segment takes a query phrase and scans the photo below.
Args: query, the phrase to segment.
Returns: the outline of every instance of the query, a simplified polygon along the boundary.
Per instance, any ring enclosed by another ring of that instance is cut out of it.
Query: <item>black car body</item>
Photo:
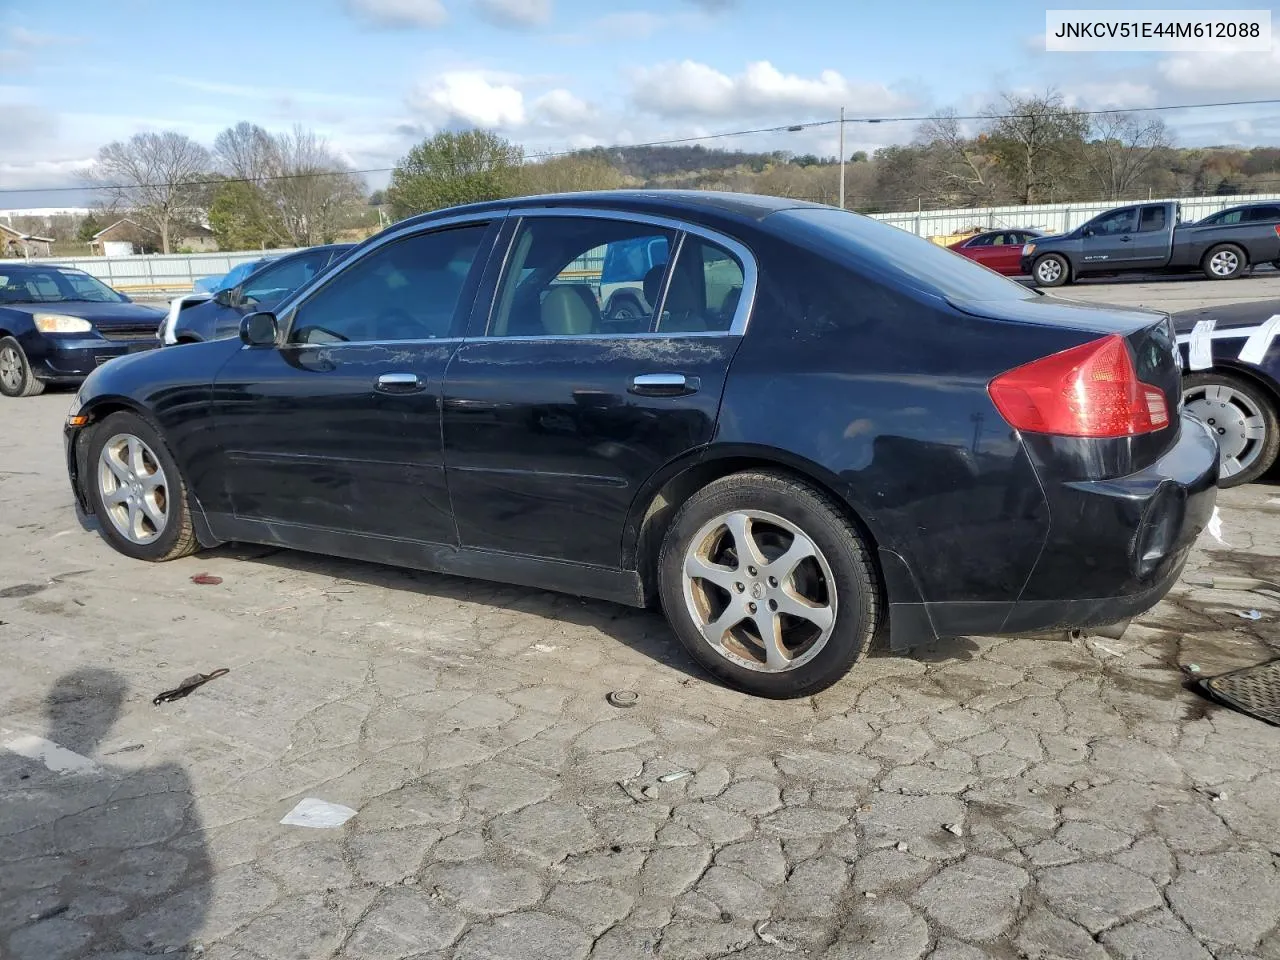
[[[1280,299],[1229,304],[1219,304],[1180,312],[1173,316],[1185,376],[1183,393],[1187,411],[1205,422],[1218,437],[1221,456],[1221,486],[1230,487],[1256,479],[1272,467],[1280,451]]]
[[[249,313],[260,310],[270,310],[283,299],[321,274],[353,248],[355,244],[332,244],[313,247],[273,259],[265,263],[234,287],[218,291],[212,298],[195,300],[184,299],[179,303],[171,337],[177,344],[220,339],[237,336],[241,319]]]
[[[718,676],[765,695],[791,696],[833,683],[886,623],[894,648],[946,635],[1008,633],[1115,623],[1151,607],[1172,586],[1216,499],[1217,449],[1205,427],[1177,413],[1181,372],[1167,316],[1067,304],[1028,290],[926,241],[852,213],[798,201],[705,192],[620,192],[529,198],[446,210],[402,222],[364,243],[337,268],[268,313],[248,316],[239,337],[114,363],[87,382],[67,430],[70,478],[82,509],[115,511],[103,531],[119,549],[144,559],[164,559],[226,540],[250,541],[519,583],[640,605],[659,597],[683,642]],[[619,320],[602,312],[597,290],[571,268],[588,251],[646,236],[665,236],[673,258],[654,287],[654,313]],[[157,445],[149,477],[180,473],[191,512],[178,534],[161,508],[154,528],[138,514],[132,473],[100,490],[101,465],[134,441]],[[1080,389],[1094,392],[1067,410],[1059,380],[1102,365]],[[776,636],[816,624],[826,639],[819,653]],[[1072,436],[1011,426],[1009,418],[1045,429],[1066,416]],[[698,648],[707,631],[734,654]]]
[[[136,304],[83,271],[49,264],[29,263],[0,263],[0,392],[7,396],[29,396],[40,392],[46,384],[76,384],[108,359],[155,346],[154,331],[163,313],[157,309]]]
[[[1211,279],[1230,279],[1241,275],[1249,266],[1280,259],[1280,218],[1273,216],[1280,211],[1274,204],[1235,208],[1191,224],[1179,223],[1180,205],[1172,201],[1124,206],[1102,214],[1066,234],[1038,239],[1023,248],[1022,269],[1041,286],[1057,286],[1090,273],[1113,273],[1133,271],[1202,271]]]

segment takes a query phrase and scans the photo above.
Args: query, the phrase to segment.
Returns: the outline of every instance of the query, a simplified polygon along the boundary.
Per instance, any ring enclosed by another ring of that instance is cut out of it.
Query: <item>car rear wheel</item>
[[[1243,273],[1247,265],[1247,257],[1241,248],[1233,244],[1220,244],[1208,250],[1202,261],[1202,269],[1208,279],[1219,280],[1233,279]]]
[[[1048,254],[1036,260],[1033,266],[1033,278],[1038,286],[1047,287],[1058,287],[1068,282],[1070,278],[1070,267],[1066,259],[1056,254]]]
[[[41,394],[45,388],[45,383],[34,376],[29,363],[21,346],[14,337],[5,337],[0,340],[0,394],[9,397],[29,397]]]
[[[85,482],[90,500],[104,536],[119,552],[138,560],[166,561],[193,553],[198,547],[192,524],[185,486],[176,462],[158,432],[145,420],[134,413],[120,412],[105,418],[95,429],[90,441]]]
[[[1227,488],[1251,482],[1267,471],[1280,454],[1280,433],[1275,402],[1262,387],[1244,378],[1217,370],[1183,376],[1183,393],[1186,412],[1205,423],[1217,436],[1220,452],[1220,487]]]
[[[659,555],[659,587],[665,614],[683,645],[702,666],[725,682],[750,693],[777,699],[810,695],[838,681],[868,651],[878,625],[880,609],[878,580],[862,536],[828,496],[788,476],[762,472],[734,474],[711,483],[688,499],[671,524]]]

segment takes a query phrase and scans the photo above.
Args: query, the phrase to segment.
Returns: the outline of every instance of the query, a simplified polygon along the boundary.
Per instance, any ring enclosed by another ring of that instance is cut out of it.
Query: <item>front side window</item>
[[[246,305],[278,301],[300,288],[316,276],[327,258],[327,254],[319,253],[299,257],[262,269],[244,282],[239,299],[240,303]]]
[[[291,325],[289,343],[369,342],[440,339],[454,336],[461,326],[462,293],[484,242],[487,224],[475,224],[415,235],[379,247],[339,271],[299,307]]]
[[[629,277],[638,274],[645,251],[672,249],[674,230],[620,220],[585,217],[537,217],[524,220],[514,237],[487,334],[498,337],[584,336],[649,332],[653,315],[635,310],[625,317],[606,317],[602,309],[601,286],[620,273]],[[665,257],[638,276],[651,310],[666,268]],[[653,247],[655,240],[666,246]]]
[[[1095,236],[1110,236],[1129,233],[1133,232],[1136,216],[1136,208],[1124,208],[1103,215],[1093,221],[1089,226]]]

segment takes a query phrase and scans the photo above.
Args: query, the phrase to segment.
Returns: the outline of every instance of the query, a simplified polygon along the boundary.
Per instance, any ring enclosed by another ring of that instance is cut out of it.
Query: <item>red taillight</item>
[[[991,399],[1005,420],[1014,428],[1029,432],[1080,437],[1121,437],[1158,431],[1169,425],[1168,404],[1160,388],[1140,382],[1124,339],[1118,335],[1111,335],[1017,367],[993,379],[987,388]]]

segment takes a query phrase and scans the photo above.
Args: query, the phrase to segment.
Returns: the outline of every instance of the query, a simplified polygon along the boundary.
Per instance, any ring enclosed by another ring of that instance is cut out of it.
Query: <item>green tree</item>
[[[100,221],[93,213],[89,213],[81,220],[76,232],[76,239],[82,243],[89,243],[97,233],[101,231],[104,227]]]
[[[617,189],[626,185],[626,178],[619,170],[602,157],[585,153],[574,153],[523,166],[521,180],[521,192],[528,194],[544,194]]]
[[[1020,203],[1051,202],[1064,195],[1070,195],[1073,180],[1078,179],[1080,154],[1089,129],[1088,118],[1080,111],[1067,106],[1061,94],[1051,91],[1043,96],[1022,97],[1006,94],[1001,105],[988,108],[989,128],[987,132],[990,151]]]
[[[230,181],[217,185],[208,209],[208,222],[220,249],[233,251],[257,249],[276,245],[270,207],[260,188],[253,184],[240,181]]]
[[[393,216],[399,219],[423,212],[460,204],[511,197],[519,191],[523,148],[490,131],[470,130],[462,132],[441,132],[415,146],[394,170],[386,194]]]

